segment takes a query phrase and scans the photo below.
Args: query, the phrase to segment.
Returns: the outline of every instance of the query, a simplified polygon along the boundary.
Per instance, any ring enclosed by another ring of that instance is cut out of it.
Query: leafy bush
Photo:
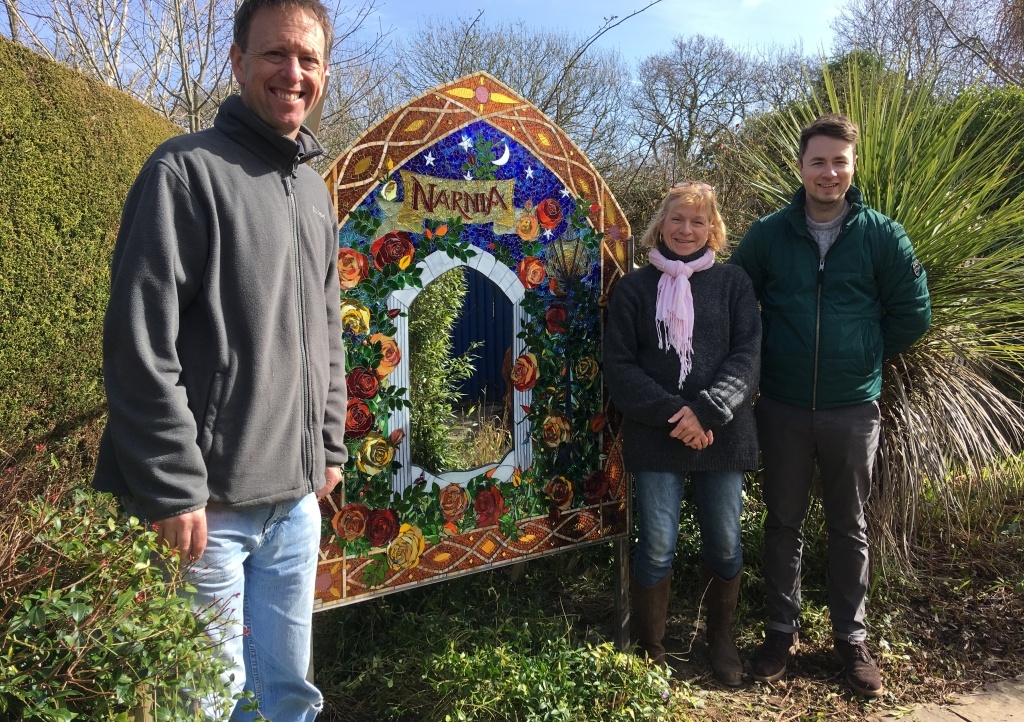
[[[108,296],[110,255],[124,198],[144,160],[157,144],[180,130],[141,104],[80,74],[0,37],[0,226],[0,325],[4,337],[0,349],[0,449],[12,453],[31,439],[99,416],[104,404],[101,374],[101,325]]]
[[[178,704],[179,689],[186,687],[198,694],[224,699],[225,685],[219,680],[225,664],[213,656],[206,625],[218,623],[213,608],[198,617],[178,593],[184,587],[177,562],[157,563],[156,533],[141,528],[136,520],[119,519],[109,498],[86,489],[64,489],[54,484],[47,495],[13,502],[1,516],[8,548],[17,553],[3,557],[0,608],[0,718],[52,722],[75,720],[128,720],[128,712],[148,697],[156,701],[158,720],[203,719]]]
[[[469,652],[451,650],[434,661],[427,674],[428,680],[435,684],[443,700],[433,718],[447,722],[468,722],[472,720],[517,720],[521,722],[588,722],[595,719],[610,722],[657,719],[665,712],[665,703],[670,695],[664,673],[636,656],[616,651],[610,643],[580,647],[573,645],[564,636],[542,642],[538,652],[530,654],[511,644],[477,648]]]
[[[598,587],[610,589],[610,578],[588,565],[587,581],[567,565],[578,556],[565,554],[531,562],[518,582],[500,571],[457,578],[438,586],[425,587],[318,614],[314,618],[314,654],[317,664],[316,680],[326,699],[323,722],[486,720],[664,720],[671,706],[683,701],[688,685],[670,688],[665,672],[615,650],[579,617],[562,611],[562,583],[573,579],[588,586],[586,597],[594,598],[594,576],[602,577]],[[601,554],[601,546],[585,550]]]

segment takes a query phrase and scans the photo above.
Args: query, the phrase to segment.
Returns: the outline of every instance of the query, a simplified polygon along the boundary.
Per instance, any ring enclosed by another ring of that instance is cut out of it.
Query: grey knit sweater
[[[604,379],[616,408],[624,415],[624,462],[629,471],[681,471],[754,469],[757,465],[758,448],[751,399],[758,383],[761,333],[760,316],[750,280],[742,269],[717,263],[709,269],[693,274],[690,279],[694,301],[693,366],[680,390],[678,386],[680,362],[675,349],[659,350],[655,321],[657,286],[662,273],[651,264],[629,273],[618,282],[612,294],[604,340]],[[669,435],[673,427],[667,420],[685,405],[689,405],[705,429],[712,429],[715,441],[704,450],[695,450]],[[661,245],[660,250],[668,259],[692,261],[707,250],[681,258]]]

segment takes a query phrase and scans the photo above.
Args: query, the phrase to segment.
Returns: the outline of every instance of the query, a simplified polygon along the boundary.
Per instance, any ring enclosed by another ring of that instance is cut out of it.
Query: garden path
[[[948,703],[922,705],[908,713],[904,711],[896,711],[873,715],[866,722],[887,722],[898,719],[910,722],[1024,722],[1024,675],[986,685],[977,692],[970,694],[956,697]]]

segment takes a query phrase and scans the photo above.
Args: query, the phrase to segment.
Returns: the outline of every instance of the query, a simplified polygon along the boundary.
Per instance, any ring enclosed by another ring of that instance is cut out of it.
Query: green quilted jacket
[[[741,266],[749,275],[761,307],[763,332],[760,392],[781,402],[812,409],[836,408],[870,401],[880,398],[882,360],[903,351],[924,334],[930,324],[931,314],[926,275],[901,225],[864,205],[861,191],[851,186],[846,197],[852,207],[835,242],[822,260],[816,241],[807,229],[804,206],[805,190],[801,187],[789,206],[755,221],[728,262]]]

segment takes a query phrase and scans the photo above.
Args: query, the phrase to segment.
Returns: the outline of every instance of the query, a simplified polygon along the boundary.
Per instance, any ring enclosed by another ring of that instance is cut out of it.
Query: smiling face
[[[845,195],[851,185],[855,169],[856,157],[853,144],[844,140],[824,135],[815,135],[809,139],[803,155],[800,160],[800,170],[806,194],[806,210],[813,220],[825,222],[838,216],[844,206]]]
[[[320,98],[326,76],[325,35],[315,16],[306,10],[298,7],[261,7],[254,15],[248,32],[247,47],[244,51],[236,44],[231,45],[230,57],[235,78],[241,87],[241,97],[246,106],[268,125],[287,137],[295,138],[304,119]]]
[[[662,241],[669,250],[681,256],[685,256],[695,253],[707,244],[711,227],[707,213],[699,209],[697,205],[685,203],[682,199],[678,198],[671,201],[668,207],[661,228]]]

